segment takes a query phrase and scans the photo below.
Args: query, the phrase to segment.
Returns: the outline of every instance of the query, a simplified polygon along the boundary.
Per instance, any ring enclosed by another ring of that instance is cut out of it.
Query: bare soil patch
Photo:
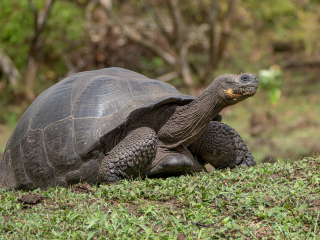
[[[85,193],[89,193],[91,190],[91,186],[86,182],[82,184],[77,184],[72,187],[71,190],[73,192]]]
[[[281,178],[282,178],[283,174],[281,173],[276,173],[278,174],[274,174],[270,175],[270,178],[274,179]]]
[[[26,195],[25,195],[18,199],[18,201],[24,204],[31,205],[33,205],[39,203],[43,200],[43,198],[41,194],[28,194]]]

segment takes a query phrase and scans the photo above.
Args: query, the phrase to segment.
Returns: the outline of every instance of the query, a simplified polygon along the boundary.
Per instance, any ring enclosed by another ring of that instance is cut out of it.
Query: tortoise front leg
[[[156,154],[156,140],[157,138],[155,132],[151,129],[147,127],[143,127],[134,130],[127,135],[123,140],[110,151],[102,161],[100,169],[99,178],[99,182],[114,182],[119,180],[123,178],[138,177],[139,175],[154,158]]]
[[[189,146],[189,148],[194,156],[196,157],[199,162],[212,164],[211,165],[216,168],[227,168],[225,167],[233,168],[240,165],[254,166],[256,164],[253,157],[251,153],[247,148],[243,140],[239,134],[235,130],[229,126],[220,122],[212,121],[208,126],[202,136]]]

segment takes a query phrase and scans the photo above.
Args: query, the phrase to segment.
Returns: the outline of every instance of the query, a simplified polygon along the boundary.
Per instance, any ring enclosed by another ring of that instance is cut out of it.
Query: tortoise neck
[[[177,107],[174,112],[166,122],[161,128],[158,133],[159,140],[168,148],[174,148],[180,145],[184,147],[184,148],[188,146],[199,137],[200,137],[210,122],[226,105],[222,100],[218,91],[219,87],[218,88],[213,82],[198,98],[194,100],[190,103],[186,105]]]

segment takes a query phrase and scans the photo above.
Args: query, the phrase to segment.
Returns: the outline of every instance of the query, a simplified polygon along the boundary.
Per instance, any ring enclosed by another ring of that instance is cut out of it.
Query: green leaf
[[[275,104],[278,103],[281,97],[281,90],[279,89],[275,89],[277,88],[273,89],[269,92],[269,96],[271,104]]]
[[[232,216],[228,216],[225,218],[220,222],[226,223],[230,221],[231,217]]]
[[[273,208],[271,209],[270,209],[268,213],[268,217],[271,217],[274,213],[274,208]]]
[[[97,231],[94,231],[92,232],[88,235],[87,240],[90,240],[92,237],[93,239],[93,237]]]
[[[289,229],[287,225],[283,220],[282,222],[283,226],[286,232],[289,233]]]
[[[89,229],[96,224],[99,220],[100,219],[94,219],[90,220],[87,224],[89,225],[85,228],[88,230]]]

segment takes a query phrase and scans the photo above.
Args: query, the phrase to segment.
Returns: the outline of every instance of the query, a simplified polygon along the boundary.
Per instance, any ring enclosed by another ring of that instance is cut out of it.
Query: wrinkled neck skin
[[[229,105],[226,102],[222,101],[223,97],[219,95],[221,95],[221,88],[213,82],[199,97],[187,105],[177,107],[172,115],[161,128],[158,133],[158,137],[161,142],[164,146],[162,146],[170,149],[180,147],[185,148],[193,142],[202,135],[210,121],[224,108]]]

